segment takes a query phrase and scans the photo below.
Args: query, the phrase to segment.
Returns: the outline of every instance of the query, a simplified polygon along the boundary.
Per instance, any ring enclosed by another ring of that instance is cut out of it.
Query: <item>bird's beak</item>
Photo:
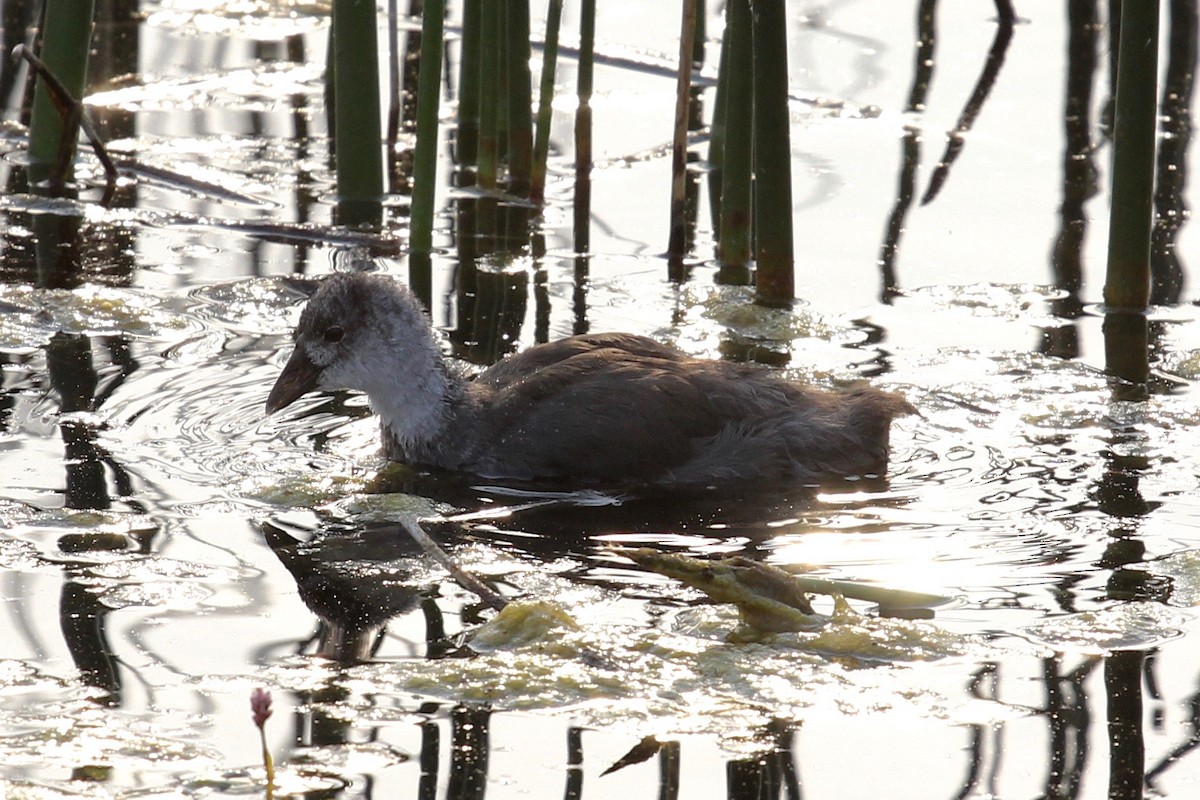
[[[289,405],[306,393],[317,388],[320,370],[306,355],[301,347],[296,347],[276,381],[267,399],[266,410],[269,415]]]

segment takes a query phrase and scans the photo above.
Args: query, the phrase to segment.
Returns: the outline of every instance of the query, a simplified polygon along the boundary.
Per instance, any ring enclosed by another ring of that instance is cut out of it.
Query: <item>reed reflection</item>
[[[51,385],[59,398],[60,412],[65,415],[95,411],[137,366],[126,337],[116,337],[106,340],[111,364],[102,382],[93,360],[93,341],[89,336],[59,332],[53,336],[47,347],[47,367]],[[64,465],[66,472],[65,501],[67,508],[106,509],[112,505],[105,468],[111,469],[118,496],[130,498],[134,494],[132,479],[123,466],[96,442],[99,432],[94,424],[79,418],[61,419],[59,426],[65,449]],[[128,503],[141,510],[141,504],[129,499]]]
[[[960,790],[955,796],[960,800],[979,795],[998,796],[995,785],[998,765],[996,757],[1001,751],[1000,738],[1003,727],[978,724],[966,725],[971,737],[965,749],[969,759],[967,770]],[[993,662],[984,663],[973,675],[968,685],[968,690],[974,698],[993,701],[997,699],[999,665]],[[985,774],[988,758],[988,733],[992,738],[991,746],[993,757],[992,769]],[[981,783],[984,791],[980,791]]]
[[[1140,650],[1119,650],[1108,655],[1105,661],[1104,675],[1107,698],[1107,714],[1109,749],[1109,769],[1108,800],[1140,800],[1143,796],[1143,788],[1145,781],[1145,745],[1143,729],[1142,677],[1145,653]]]
[[[446,797],[455,800],[482,800],[486,792],[490,752],[490,727],[491,709],[466,706],[456,706],[451,714],[451,758]]]
[[[1200,690],[1186,698],[1187,717],[1186,726],[1187,734],[1185,739],[1165,754],[1145,772],[1145,787],[1150,792],[1162,793],[1158,787],[1159,778],[1174,768],[1188,755],[1200,747]]]
[[[885,230],[885,236],[878,261],[882,284],[880,302],[890,304],[899,293],[899,286],[895,267],[906,218],[915,196],[916,175],[920,162],[921,128],[911,123],[906,126],[901,142],[901,165],[897,198],[889,215]],[[917,43],[912,85],[904,112],[915,115],[923,111],[934,71],[936,38],[935,16],[937,0],[919,0],[917,17]]]
[[[98,427],[77,414],[96,410],[137,366],[127,338],[122,336],[99,339],[103,352],[107,352],[111,365],[103,374],[95,367],[92,338],[83,334],[56,333],[46,347],[46,361],[50,384],[58,398],[60,414],[59,429],[64,445],[65,488],[63,505],[72,509],[108,509],[113,505],[107,470],[111,470],[115,491],[133,511],[145,512],[143,505],[131,497],[135,494],[132,478],[116,458],[97,443]],[[85,558],[78,567],[67,560],[58,612],[63,638],[82,681],[105,692],[101,702],[114,707],[122,702],[122,682],[116,653],[109,641],[107,620],[112,609],[94,589],[85,571],[90,562]],[[133,551],[147,553],[157,528],[152,527],[137,533],[78,532],[65,534],[58,539],[58,549],[65,554]]]
[[[1145,499],[1140,480],[1153,464],[1143,453],[1149,445],[1139,424],[1110,422],[1109,447],[1105,452],[1105,469],[1093,493],[1101,512],[1112,518],[1114,524],[1098,568],[1109,571],[1106,594],[1115,602],[1138,600],[1165,601],[1164,585],[1139,566],[1146,560],[1146,549],[1138,522],[1160,504]],[[1145,745],[1143,700],[1146,653],[1140,649],[1118,649],[1105,656],[1104,671],[1109,754],[1108,797],[1112,800],[1141,800],[1145,783]],[[1145,343],[1146,315],[1107,313],[1105,322],[1106,354],[1110,373],[1115,369],[1122,379],[1111,382],[1113,401],[1141,401],[1147,397],[1145,380],[1133,382],[1128,372],[1143,369],[1147,351],[1144,346],[1131,355],[1114,352],[1114,339],[1109,328],[1115,317],[1134,327]]]
[[[530,275],[525,269],[506,267],[507,256],[496,256],[487,258],[458,263],[455,291],[457,324],[450,334],[455,356],[476,365],[490,365],[516,349],[526,314]]]
[[[583,788],[583,765],[582,728],[572,725],[567,728],[567,772],[564,793],[564,800],[581,800]]]
[[[802,796],[800,778],[793,755],[793,740],[798,723],[774,720],[759,733],[768,744],[764,751],[750,759],[732,760],[726,763],[727,793],[728,800],[776,800],[781,797],[790,800],[799,800]]]
[[[1075,358],[1080,354],[1078,326],[1072,322],[1084,314],[1080,295],[1083,279],[1083,250],[1088,222],[1085,206],[1098,192],[1098,175],[1095,163],[1091,113],[1095,72],[1097,65],[1097,12],[1095,0],[1071,0],[1068,4],[1066,97],[1064,107],[1064,129],[1065,147],[1062,160],[1063,182],[1059,229],[1051,255],[1051,268],[1054,284],[1064,295],[1051,301],[1050,310],[1063,323],[1043,328],[1039,352],[1061,358]]]
[[[1092,717],[1091,703],[1085,689],[1086,680],[1100,663],[1098,659],[1088,658],[1068,672],[1062,672],[1063,655],[1042,659],[1042,681],[1045,692],[1045,703],[1041,711],[1049,730],[1045,795],[1049,798],[1077,798],[1088,765],[1090,724]]]
[[[1150,265],[1151,269],[1151,304],[1174,305],[1180,301],[1186,272],[1176,249],[1176,239],[1188,216],[1186,200],[1187,170],[1187,154],[1192,135],[1191,108],[1197,59],[1198,14],[1196,0],[1171,0],[1169,7],[1167,62],[1163,77],[1154,201],[1155,217],[1151,237]]]
[[[947,134],[947,146],[932,175],[926,191],[921,200],[922,205],[932,202],[948,178],[951,167],[965,146],[965,134],[971,130],[1000,74],[1013,35],[1016,16],[1011,0],[995,0],[997,15],[997,29],[979,77],[952,131]]]

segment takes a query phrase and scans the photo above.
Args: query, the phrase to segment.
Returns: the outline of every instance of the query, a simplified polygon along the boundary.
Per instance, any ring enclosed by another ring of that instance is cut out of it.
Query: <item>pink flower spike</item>
[[[262,729],[266,721],[272,715],[271,702],[271,696],[269,691],[260,687],[252,690],[250,702],[254,722],[258,728]]]

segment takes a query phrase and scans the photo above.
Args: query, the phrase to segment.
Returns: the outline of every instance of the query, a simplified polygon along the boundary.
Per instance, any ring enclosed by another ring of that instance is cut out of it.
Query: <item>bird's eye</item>
[[[324,337],[325,341],[333,343],[339,342],[344,337],[344,331],[342,327],[334,325],[336,326],[331,326],[324,331]]]

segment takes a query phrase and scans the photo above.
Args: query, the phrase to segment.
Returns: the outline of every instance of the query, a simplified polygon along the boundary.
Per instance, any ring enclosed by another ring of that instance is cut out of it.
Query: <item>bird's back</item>
[[[588,480],[612,483],[699,485],[735,480],[806,478],[882,471],[886,466],[889,427],[893,416],[912,410],[902,398],[867,388],[833,393],[792,384],[761,366],[695,359],[646,338],[623,333],[573,337],[527,350],[481,373],[467,388],[467,407],[460,438],[475,444],[455,466],[493,477]]]

